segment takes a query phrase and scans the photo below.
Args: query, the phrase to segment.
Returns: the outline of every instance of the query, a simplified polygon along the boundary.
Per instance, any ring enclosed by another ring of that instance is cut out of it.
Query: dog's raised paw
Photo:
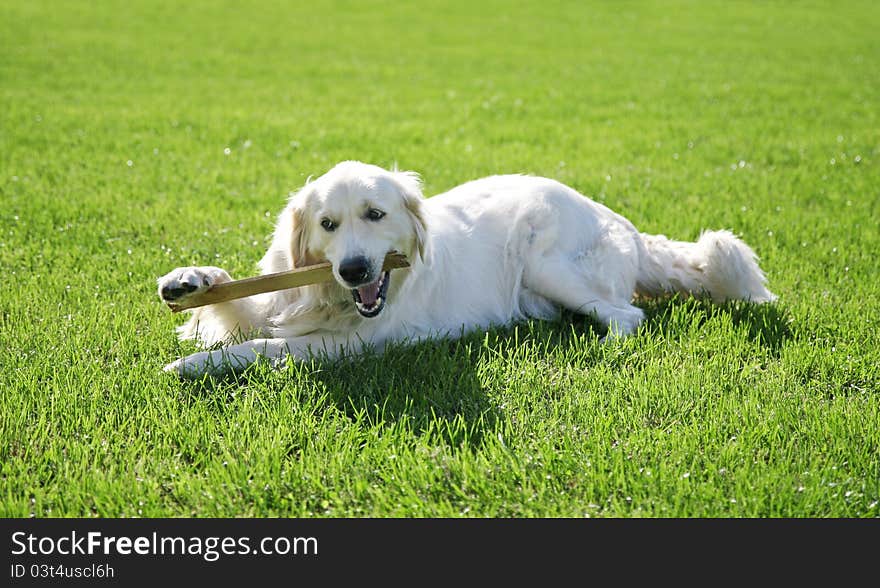
[[[158,279],[158,293],[161,299],[166,302],[178,301],[189,296],[203,292],[215,284],[231,280],[224,270],[212,267],[181,267],[172,271]]]

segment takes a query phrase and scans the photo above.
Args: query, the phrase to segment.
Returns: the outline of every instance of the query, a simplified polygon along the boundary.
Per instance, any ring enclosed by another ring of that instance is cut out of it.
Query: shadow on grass
[[[403,425],[420,435],[435,435],[454,446],[464,445],[477,446],[486,432],[493,431],[500,416],[499,410],[484,390],[480,376],[481,358],[485,350],[482,346],[482,335],[474,334],[456,341],[445,340],[408,345],[400,344],[391,346],[382,355],[371,353],[341,361],[325,362],[311,375],[327,392],[329,401],[353,419],[366,419],[372,426]]]
[[[393,344],[382,354],[371,352],[335,361],[315,359],[275,371],[265,362],[253,365],[241,372],[230,371],[220,375],[207,375],[199,379],[183,381],[184,402],[199,403],[217,412],[228,411],[238,398],[251,393],[270,395],[282,393],[302,395],[302,402],[313,402],[337,408],[353,422],[360,422],[372,427],[403,426],[418,435],[436,436],[453,446],[477,446],[486,432],[494,430],[500,414],[483,389],[479,375],[481,359],[486,350],[482,345],[487,333],[474,333],[458,340],[442,340],[412,344]]]
[[[646,319],[641,331],[643,337],[658,332],[672,338],[680,338],[691,332],[694,326],[699,326],[720,316],[729,316],[734,329],[745,328],[747,337],[756,345],[766,348],[774,357],[778,356],[780,349],[786,341],[792,338],[791,319],[783,307],[777,304],[754,304],[743,301],[731,301],[721,304],[716,304],[707,299],[670,296],[671,297],[649,300],[638,304],[645,311]]]
[[[556,347],[583,346],[583,335],[599,337],[602,333],[591,318],[564,311],[557,322],[536,321],[469,334],[459,339],[392,345],[382,355],[372,352],[338,361],[315,361],[274,372],[266,365],[250,367],[243,373],[203,379],[185,384],[189,393],[201,402],[216,403],[220,409],[234,399],[238,391],[253,386],[257,392],[279,392],[308,380],[308,386],[326,393],[325,399],[354,421],[363,421],[374,427],[404,425],[417,434],[437,435],[451,445],[477,446],[485,434],[493,432],[503,412],[483,386],[491,376],[483,373],[489,356],[511,362],[522,345],[537,345],[539,353],[551,353]],[[706,300],[672,297],[639,303],[646,313],[646,320],[637,337],[648,337],[657,334],[669,339],[681,339],[705,323],[724,315],[729,316],[734,328],[745,327],[747,337],[776,356],[791,332],[785,310],[775,305],[759,305],[737,302],[716,305]],[[585,348],[587,362],[614,361],[597,346]]]

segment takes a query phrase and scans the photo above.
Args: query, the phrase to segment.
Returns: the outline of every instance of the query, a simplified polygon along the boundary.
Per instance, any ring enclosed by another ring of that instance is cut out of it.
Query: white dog
[[[186,376],[243,368],[263,356],[276,364],[290,358],[306,358],[313,354],[335,357],[369,347],[381,351],[386,343],[447,337],[529,318],[553,318],[561,307],[592,316],[607,329],[607,337],[633,334],[645,316],[632,302],[635,296],[652,296],[672,292],[709,296],[715,301],[742,299],[758,303],[774,300],[752,249],[728,231],[704,232],[695,244],[639,233],[627,219],[562,184],[546,178],[517,175],[493,176],[467,183],[435,197],[423,199],[417,173],[393,171],[358,162],[342,162],[292,196],[277,221],[272,244],[259,265],[266,274],[329,260],[336,281],[200,307],[179,330],[182,339],[196,339],[206,347],[224,344],[218,349],[196,353],[169,364],[165,369]],[[231,279],[227,271],[214,267],[178,268],[158,280],[160,298],[172,302]],[[412,267],[382,272],[383,258],[392,249],[406,254]]]

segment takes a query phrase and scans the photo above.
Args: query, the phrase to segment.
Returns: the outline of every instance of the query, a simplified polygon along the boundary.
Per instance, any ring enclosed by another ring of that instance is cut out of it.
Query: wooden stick
[[[258,276],[217,284],[200,294],[187,297],[179,302],[173,301],[166,302],[169,308],[175,312],[264,293],[319,283],[333,279],[331,262],[323,262],[318,264],[303,267],[288,271]],[[386,256],[382,270],[410,267],[405,256],[396,252],[391,252]]]

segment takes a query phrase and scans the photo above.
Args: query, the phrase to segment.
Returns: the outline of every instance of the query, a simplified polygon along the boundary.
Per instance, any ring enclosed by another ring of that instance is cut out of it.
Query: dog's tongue
[[[379,287],[379,280],[371,284],[357,288],[358,293],[362,304],[367,305],[371,305],[375,304],[378,298],[380,288]]]

